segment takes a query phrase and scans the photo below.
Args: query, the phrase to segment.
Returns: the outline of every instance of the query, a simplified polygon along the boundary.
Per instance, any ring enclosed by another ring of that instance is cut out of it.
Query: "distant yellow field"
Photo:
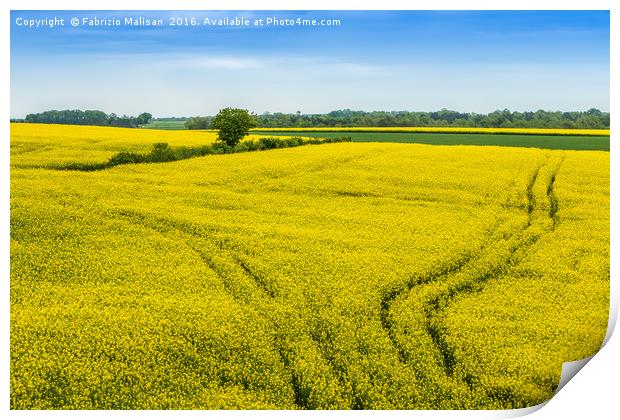
[[[90,163],[100,163],[106,161],[114,154],[122,151],[137,152],[147,152],[155,142],[164,142],[174,147],[183,146],[196,146],[212,144],[217,138],[217,130],[159,130],[92,126],[48,124],[11,123],[11,166],[33,166],[56,165],[75,162]],[[245,140],[256,139],[265,136],[257,135],[248,135]]]
[[[521,134],[544,135],[567,135],[590,136],[610,136],[610,129],[554,129],[532,128],[481,128],[459,127],[311,127],[307,128],[293,127],[287,128],[257,128],[252,130],[253,132],[270,131],[313,132],[319,132],[323,131],[328,132],[400,132],[423,133],[450,133],[493,134]]]
[[[150,149],[155,142],[166,142],[173,146],[192,146],[213,143],[217,137],[217,133],[209,132],[196,132],[181,130],[144,130],[129,128],[49,124],[40,124],[12,123],[11,128],[11,166],[37,166],[63,164],[73,162],[96,163],[104,162],[116,153],[123,151],[140,152],[145,152]]]

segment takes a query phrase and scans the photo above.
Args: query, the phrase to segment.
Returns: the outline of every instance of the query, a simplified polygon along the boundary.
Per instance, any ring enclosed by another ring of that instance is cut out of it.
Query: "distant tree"
[[[211,118],[210,117],[206,117],[194,116],[196,117],[192,117],[185,122],[185,128],[190,130],[207,129],[209,128]]]
[[[35,123],[60,124],[88,125],[101,126],[135,127],[146,124],[153,117],[148,113],[144,113],[137,117],[133,117],[124,115],[120,117],[113,113],[109,115],[102,111],[94,110],[53,110],[35,114],[28,114],[25,121]]]
[[[241,141],[249,132],[249,130],[257,125],[256,116],[244,109],[232,108],[224,108],[217,113],[212,122],[211,127],[219,130],[218,139],[227,145],[233,147]]]
[[[139,115],[135,118],[137,125],[145,125],[149,123],[149,122],[152,118],[152,114],[145,112]]]

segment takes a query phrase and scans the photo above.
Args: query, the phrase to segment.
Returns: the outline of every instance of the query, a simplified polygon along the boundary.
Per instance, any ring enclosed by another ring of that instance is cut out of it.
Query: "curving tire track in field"
[[[390,314],[393,303],[406,294],[415,287],[428,284],[437,281],[451,273],[461,270],[465,265],[476,256],[472,253],[466,253],[454,261],[439,268],[423,277],[410,277],[407,282],[398,287],[394,287],[383,292],[380,302],[380,322],[387,335],[396,351],[401,362],[406,363],[408,358],[406,351],[400,343],[394,329],[395,323]]]
[[[219,277],[226,291],[236,300],[245,305],[255,305],[261,301],[267,305],[279,304],[275,300],[278,296],[277,291],[270,282],[252,268],[240,255],[236,254],[239,250],[230,246],[226,241],[212,238],[207,235],[211,230],[178,221],[143,213],[129,209],[123,209],[115,212],[115,215],[141,227],[145,227],[155,231],[160,234],[182,240],[202,261],[207,267]],[[267,315],[271,312],[267,307],[266,313],[257,312],[260,317],[272,325],[278,339],[274,340],[275,348],[283,366],[290,375],[290,380],[295,406],[300,409],[317,409],[311,401],[312,389],[304,384],[303,376],[294,369],[296,351],[281,338],[287,336],[286,322]],[[220,258],[235,265],[243,276],[251,280],[245,291],[243,285],[239,288],[238,277],[231,278],[209,252],[194,244],[198,240],[204,245],[211,245]],[[326,352],[324,344],[317,340],[317,336],[313,330],[305,335],[313,341],[323,360],[332,373],[334,377],[344,389],[345,378],[341,374],[332,357]],[[253,296],[253,291],[259,292]]]
[[[450,381],[455,381],[454,372],[457,361],[453,350],[446,340],[447,331],[443,323],[444,315],[453,300],[464,294],[480,292],[487,282],[507,271],[518,262],[520,254],[536,243],[542,235],[555,229],[559,221],[557,216],[558,202],[554,192],[554,186],[556,177],[564,158],[555,165],[549,165],[552,158],[548,159],[535,169],[528,182],[525,193],[527,198],[526,209],[527,219],[522,228],[514,231],[506,238],[484,244],[481,250],[472,254],[462,256],[455,261],[423,277],[412,278],[399,287],[383,294],[380,304],[380,314],[381,324],[403,363],[410,364],[415,361],[399,335],[398,326],[391,314],[393,304],[397,301],[402,302],[413,293],[419,294],[419,288],[432,283],[442,290],[428,296],[420,295],[420,301],[424,319],[423,324],[419,326],[428,337],[436,351],[436,362]],[[540,172],[545,167],[550,169],[550,178],[545,188],[548,205],[543,214],[537,208],[535,186],[540,186]],[[539,224],[541,217],[551,220],[551,227],[539,231],[532,225]],[[416,376],[433,381],[418,364]],[[487,256],[500,251],[502,258],[498,261]],[[466,374],[463,381],[471,388],[470,375]],[[401,330],[401,334],[407,335],[406,330]]]
[[[392,306],[396,301],[404,298],[417,287],[434,283],[460,272],[470,263],[484,253],[485,249],[489,247],[489,244],[485,244],[482,249],[464,253],[458,258],[432,271],[424,276],[413,276],[408,278],[404,283],[386,290],[382,294],[380,302],[380,321],[382,326],[397,352],[401,362],[407,363],[409,358],[405,349],[398,339],[395,329],[395,322],[391,316]],[[540,171],[544,165],[544,163],[537,167],[531,176],[526,188],[527,206],[528,215],[532,213],[535,205],[533,190],[534,185],[538,177]],[[499,228],[499,224],[492,229],[490,236],[492,236],[492,232]],[[531,224],[530,218],[528,218],[527,227]]]
[[[445,314],[452,302],[461,295],[483,292],[486,283],[506,273],[522,259],[519,255],[531,247],[545,235],[554,231],[560,221],[557,216],[558,202],[554,192],[554,186],[557,174],[565,158],[561,158],[558,164],[552,169],[550,178],[546,188],[546,197],[549,204],[543,216],[549,218],[552,226],[544,230],[531,232],[531,226],[539,216],[535,212],[536,200],[533,188],[538,176],[538,170],[533,181],[528,186],[528,221],[527,225],[518,241],[510,248],[507,257],[484,272],[470,278],[427,300],[424,305],[424,312],[426,323],[426,329],[440,356],[440,361],[446,374],[453,379],[455,367],[457,363],[454,350],[447,341],[447,330],[444,324]],[[465,373],[465,382],[471,389],[470,375]]]

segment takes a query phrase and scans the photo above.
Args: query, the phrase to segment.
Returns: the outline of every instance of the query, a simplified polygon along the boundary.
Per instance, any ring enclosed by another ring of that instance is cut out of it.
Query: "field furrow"
[[[317,350],[322,362],[329,367],[334,377],[343,387],[343,377],[337,373],[342,367],[336,366],[334,359],[330,356],[331,344],[321,333],[311,329],[303,334],[303,339],[293,344],[293,337],[289,332],[299,328],[291,324],[289,318],[279,316],[282,311],[282,301],[273,300],[279,297],[272,281],[255,271],[242,255],[242,245],[235,245],[224,239],[217,239],[215,230],[185,223],[181,221],[154,216],[123,208],[117,212],[122,218],[126,218],[141,227],[147,227],[176,240],[180,240],[196,253],[221,280],[229,294],[247,308],[252,308],[271,325],[274,336],[274,347],[280,357],[283,366],[289,371],[291,387],[296,407],[302,409],[317,408],[310,399],[311,387],[303,373],[296,371],[301,357],[296,349],[307,347],[309,338]]]

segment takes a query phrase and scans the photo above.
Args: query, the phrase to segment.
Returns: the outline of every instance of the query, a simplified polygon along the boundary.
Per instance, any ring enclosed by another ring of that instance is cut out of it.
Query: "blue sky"
[[[146,110],[157,116],[209,115],[226,106],[245,107],[253,111],[320,113],[343,108],[369,110],[437,110],[443,108],[472,112],[489,112],[496,109],[529,110],[584,110],[593,107],[609,111],[609,13],[604,11],[514,11],[499,12],[469,11],[165,11],[61,11],[14,11],[11,15],[11,117],[52,109],[80,108],[135,115]],[[169,17],[196,17],[198,21],[236,16],[254,19],[273,17],[285,18],[340,19],[339,27],[207,27],[168,27]],[[90,17],[123,19],[128,16],[164,19],[164,28],[98,27],[70,26],[70,19]],[[18,24],[18,19],[41,19],[56,17],[65,19],[65,26],[30,28]]]

